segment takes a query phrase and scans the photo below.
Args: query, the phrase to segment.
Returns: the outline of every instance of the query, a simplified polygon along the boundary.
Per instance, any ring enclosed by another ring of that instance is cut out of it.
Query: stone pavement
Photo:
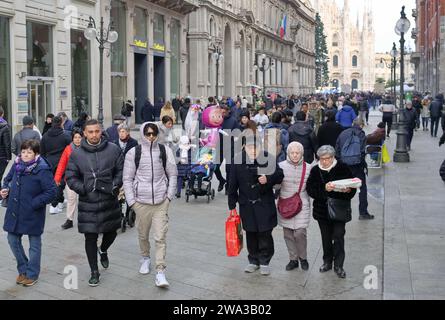
[[[219,300],[242,299],[262,300],[277,299],[356,299],[374,300],[412,296],[414,287],[426,294],[425,285],[439,283],[434,289],[443,292],[445,276],[442,272],[441,280],[435,277],[445,257],[439,250],[444,228],[442,217],[437,217],[441,207],[437,188],[443,188],[436,171],[439,156],[434,163],[427,160],[427,146],[421,146],[414,140],[412,158],[425,157],[406,165],[390,165],[385,169],[370,170],[369,185],[370,212],[376,215],[375,221],[358,221],[358,196],[354,201],[354,220],[347,225],[345,270],[348,278],[342,281],[332,272],[321,274],[317,271],[322,262],[321,240],[318,225],[312,220],[308,235],[308,258],[311,270],[304,273],[301,269],[288,273],[284,269],[289,260],[281,229],[276,227],[274,235],[276,253],[271,263],[272,273],[268,278],[257,274],[249,275],[242,272],[248,260],[245,248],[237,258],[228,258],[225,254],[224,226],[227,215],[227,199],[221,192],[209,205],[204,198],[185,203],[184,198],[174,201],[171,206],[167,248],[167,278],[170,283],[170,290],[160,290],[154,286],[154,273],[144,276],[138,274],[140,260],[136,229],[130,229],[119,235],[109,252],[110,266],[108,270],[101,270],[101,282],[98,288],[88,288],[89,269],[84,249],[84,237],[75,229],[63,231],[59,227],[65,220],[64,214],[52,216],[48,215],[46,229],[43,239],[42,271],[38,284],[30,289],[15,285],[16,270],[15,262],[7,244],[6,233],[0,232],[0,299],[204,299]],[[64,268],[69,265],[77,266],[78,272],[78,290],[68,290],[64,288]],[[364,270],[367,266],[375,266],[378,271],[378,288],[366,290],[364,286],[365,275]],[[423,218],[415,224],[417,231],[413,231],[415,219],[407,220],[401,225],[396,218],[412,212]],[[406,183],[422,175],[429,178],[424,182],[418,179],[421,189],[416,189]],[[414,171],[402,181],[400,188],[396,179],[399,171]],[[391,189],[390,194],[391,206],[384,205],[384,186]],[[379,113],[371,117],[371,131],[379,120]],[[393,197],[394,192],[404,201],[402,213],[400,201]],[[414,190],[416,195],[408,199],[406,193]],[[398,280],[410,280],[406,288]],[[390,225],[390,229],[384,231],[384,222]],[[384,171],[389,178],[384,184]],[[422,209],[421,215],[415,208]],[[0,215],[5,214],[2,207]]]
[[[421,129],[416,132],[412,143],[411,162],[404,164],[387,164],[385,171],[385,207],[384,211],[385,219],[384,237],[385,241],[384,250],[384,299],[445,299],[445,220],[443,215],[445,208],[444,185],[439,174],[440,165],[445,158],[445,149],[438,147],[439,138],[432,138],[429,132],[425,132]],[[396,136],[394,133],[389,144],[391,155],[396,143]]]

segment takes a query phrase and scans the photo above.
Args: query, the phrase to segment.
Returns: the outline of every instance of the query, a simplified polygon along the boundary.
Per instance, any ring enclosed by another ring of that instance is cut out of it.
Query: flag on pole
[[[286,34],[287,24],[287,15],[284,15],[284,16],[281,21],[280,30],[280,38],[283,39]]]

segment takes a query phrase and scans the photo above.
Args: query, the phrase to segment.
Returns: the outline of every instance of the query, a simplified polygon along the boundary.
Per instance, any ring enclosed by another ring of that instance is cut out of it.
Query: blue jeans
[[[8,233],[8,242],[12,252],[16,258],[17,264],[18,274],[25,274],[28,279],[34,280],[38,279],[40,273],[41,253],[41,236],[28,236],[30,244],[29,253],[29,260],[26,255],[22,243],[22,235],[12,233]]]

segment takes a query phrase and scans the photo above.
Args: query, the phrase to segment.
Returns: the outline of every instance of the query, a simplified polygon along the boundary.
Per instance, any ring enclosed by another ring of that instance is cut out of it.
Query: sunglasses
[[[157,135],[153,132],[149,132],[145,135],[148,137],[152,137],[150,136],[156,137]]]

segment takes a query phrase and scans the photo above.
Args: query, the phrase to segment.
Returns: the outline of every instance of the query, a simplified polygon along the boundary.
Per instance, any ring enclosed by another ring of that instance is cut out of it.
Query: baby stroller
[[[186,191],[186,202],[188,203],[191,195],[193,195],[196,200],[199,197],[207,197],[207,203],[210,203],[210,199],[214,200],[215,196],[215,191],[212,187],[212,179],[215,168],[215,166],[212,162],[213,158],[213,154],[212,149],[206,148],[201,148],[198,163],[192,165],[188,177],[188,181]]]
[[[123,188],[121,188],[118,198],[122,213],[121,226],[121,232],[125,234],[127,225],[132,229],[135,225],[136,214],[135,214],[134,210],[131,209],[126,202],[125,195]],[[125,214],[123,211],[124,204],[126,207]]]

